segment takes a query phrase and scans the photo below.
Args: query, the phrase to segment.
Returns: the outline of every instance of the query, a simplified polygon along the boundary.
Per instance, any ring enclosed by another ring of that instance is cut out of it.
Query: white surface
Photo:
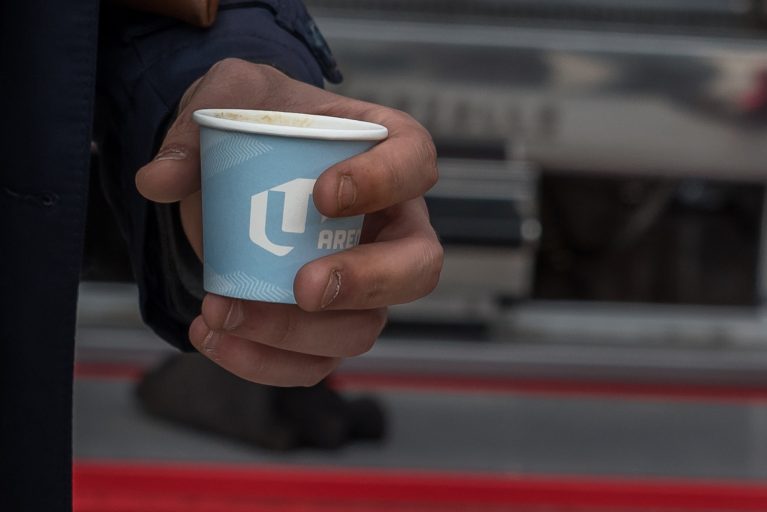
[[[233,109],[204,109],[195,111],[193,115],[195,121],[202,126],[223,130],[301,138],[332,140],[357,140],[374,141],[386,139],[389,130],[380,125],[368,122],[334,117],[285,112]]]

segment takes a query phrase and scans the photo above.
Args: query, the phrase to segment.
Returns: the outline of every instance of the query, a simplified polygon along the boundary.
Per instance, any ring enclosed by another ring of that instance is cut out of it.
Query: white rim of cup
[[[203,109],[193,112],[193,118],[199,125],[222,130],[289,137],[334,140],[353,140],[376,141],[385,139],[389,134],[386,127],[373,123],[336,117],[296,113],[258,110],[234,109]],[[258,121],[266,117],[274,118],[269,122]],[[229,114],[230,118],[221,116]]]

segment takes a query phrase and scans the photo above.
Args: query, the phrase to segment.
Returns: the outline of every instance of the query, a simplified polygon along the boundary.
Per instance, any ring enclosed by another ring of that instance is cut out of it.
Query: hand
[[[371,348],[386,322],[386,306],[411,301],[430,293],[437,284],[444,254],[429,220],[422,195],[437,181],[436,152],[428,132],[407,114],[381,106],[345,98],[291,79],[271,67],[230,58],[216,64],[187,90],[180,104],[179,115],[169,130],[155,159],[137,172],[136,185],[143,196],[157,202],[179,202],[184,231],[198,256],[202,253],[200,186],[199,131],[191,113],[200,108],[244,108],[308,113],[350,118],[377,123],[388,127],[390,137],[367,152],[328,168],[317,181],[312,195],[319,212],[330,217],[366,214],[360,246],[306,264],[295,277],[294,290],[297,306],[239,300],[208,294],[203,301],[202,313],[190,326],[189,335],[193,346],[225,368],[246,380],[273,385],[313,385],[334,370],[343,358],[362,354]]]

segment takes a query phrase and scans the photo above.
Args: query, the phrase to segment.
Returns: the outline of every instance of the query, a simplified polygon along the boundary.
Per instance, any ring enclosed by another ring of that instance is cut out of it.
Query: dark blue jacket
[[[161,17],[100,9],[98,0],[26,0],[0,3],[0,235],[0,510],[69,511],[71,500],[71,400],[76,301],[82,253],[91,141],[100,141],[107,194],[129,246],[145,321],[162,337],[180,348],[187,348],[186,329],[196,300],[172,273],[179,237],[174,231],[173,213],[148,203],[134,189],[135,170],[151,159],[185,89],[219,59],[237,57],[275,66],[292,77],[321,86],[323,74],[332,81],[340,79],[331,56],[300,1],[223,2],[217,22],[210,30],[198,29]]]

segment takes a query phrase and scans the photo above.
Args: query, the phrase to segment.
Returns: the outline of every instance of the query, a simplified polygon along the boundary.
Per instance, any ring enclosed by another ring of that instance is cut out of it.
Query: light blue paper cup
[[[318,212],[312,198],[313,184],[323,171],[334,164],[366,151],[388,135],[386,128],[376,124],[346,119],[293,113],[230,109],[207,109],[194,112],[194,119],[200,126],[204,269],[204,287],[206,291],[229,297],[268,302],[294,303],[293,282],[298,270],[307,262],[358,245],[364,216],[327,219]]]

